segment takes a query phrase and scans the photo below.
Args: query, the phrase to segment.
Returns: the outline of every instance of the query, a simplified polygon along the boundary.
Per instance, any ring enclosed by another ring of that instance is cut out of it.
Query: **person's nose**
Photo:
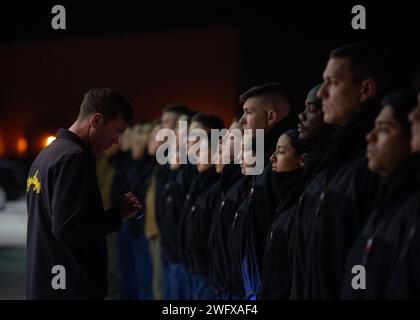
[[[324,99],[327,95],[326,85],[327,84],[323,83],[318,91],[317,90],[316,96],[321,99]]]
[[[304,111],[300,113],[299,112],[298,119],[302,122],[306,120],[306,110]]]
[[[246,124],[245,118],[245,114],[243,114],[239,121],[240,125],[243,126]]]
[[[271,155],[270,160],[272,163],[275,163],[276,159],[275,158],[276,152],[275,152]]]
[[[374,140],[374,130],[370,131],[366,136],[366,138],[365,136],[367,142],[370,143]]]
[[[418,105],[413,111],[409,113],[409,117],[408,118],[410,122],[415,122],[415,121],[420,119],[420,105]]]

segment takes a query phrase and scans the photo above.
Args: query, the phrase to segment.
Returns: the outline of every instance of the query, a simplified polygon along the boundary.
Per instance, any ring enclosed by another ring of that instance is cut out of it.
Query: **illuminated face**
[[[242,146],[240,156],[242,161],[241,162],[241,173],[244,175],[249,175],[256,166],[256,160],[255,153],[252,149],[250,144],[252,143],[251,136],[247,135],[249,136],[244,136],[242,142]]]
[[[246,100],[243,106],[243,115],[239,121],[243,129],[252,129],[252,135],[255,136],[256,129],[266,129],[268,124],[267,119],[267,112],[262,104],[263,100],[256,97],[251,97]]]
[[[218,174],[222,173],[223,168],[225,164],[223,162],[222,155],[224,148],[223,141],[226,140],[225,136],[219,140],[219,142],[217,150],[218,157],[216,157],[216,153],[213,158],[213,162],[215,165],[216,171]]]
[[[298,127],[299,137],[301,140],[308,141],[313,139],[321,132],[325,125],[323,118],[323,114],[322,109],[323,108],[307,101],[305,102],[306,108],[298,117],[299,119]]]
[[[410,141],[403,133],[401,124],[394,118],[392,108],[389,106],[385,106],[375,120],[375,126],[371,132],[365,137],[368,143],[367,148],[368,167],[373,172],[385,177],[391,175],[410,154]]]
[[[409,118],[409,119],[411,123],[411,129],[412,133],[411,144],[412,151],[416,153],[420,153],[420,94],[419,92],[417,99],[418,97],[418,103],[414,110],[410,113]]]
[[[198,156],[199,155],[193,153],[195,152],[190,149],[195,145],[200,142],[200,138],[197,136],[190,135],[192,130],[199,129],[206,131],[209,130],[204,126],[203,126],[201,122],[196,121],[192,121],[188,129],[188,133],[187,150],[189,157],[193,158],[197,158]]]
[[[241,151],[241,147],[240,143],[242,139],[242,134],[240,130],[239,122],[234,121],[229,128],[229,133],[225,135],[219,140],[218,149],[218,158],[214,154],[214,161],[212,162],[216,164],[216,171],[220,174],[225,164],[233,161],[239,158]],[[223,160],[222,156],[226,157]],[[235,149],[235,144],[237,145]]]
[[[302,158],[297,154],[295,149],[292,144],[290,139],[287,135],[283,134],[279,138],[277,143],[276,150],[270,158],[270,160],[272,163],[272,172],[287,172],[302,168],[303,164]]]
[[[163,128],[171,129],[173,130],[175,129],[177,124],[178,116],[176,113],[172,112],[163,112],[161,118],[161,123]]]
[[[322,100],[324,116],[324,121],[329,124],[344,125],[360,108],[362,101],[361,95],[362,89],[361,83],[354,81],[354,75],[351,69],[349,58],[331,58],[328,62],[325,70],[323,74],[324,82],[319,90],[318,95]]]
[[[200,148],[197,153],[198,154],[197,171],[199,172],[203,172],[208,170],[212,167],[211,158],[211,148],[208,142],[204,140],[200,142]]]

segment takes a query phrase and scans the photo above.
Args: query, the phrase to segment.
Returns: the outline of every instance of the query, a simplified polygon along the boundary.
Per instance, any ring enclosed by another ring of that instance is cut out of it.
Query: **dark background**
[[[71,125],[77,113],[83,94],[92,86],[111,86],[122,92],[134,106],[136,121],[144,122],[159,116],[161,108],[167,103],[181,101],[200,111],[212,112],[223,117],[227,125],[239,111],[238,95],[252,86],[266,82],[278,81],[288,87],[296,113],[302,110],[305,96],[308,90],[319,82],[330,50],[349,42],[362,41],[385,44],[394,53],[396,65],[391,69],[396,78],[408,84],[420,66],[420,21],[418,10],[413,2],[401,2],[387,3],[355,1],[333,3],[300,1],[251,2],[163,1],[55,2],[31,3],[0,4],[0,157],[17,157],[31,159],[41,149],[45,137],[54,133],[59,127]],[[364,5],[367,13],[367,30],[353,30],[351,8],[358,3]],[[53,30],[51,8],[56,4],[65,5],[67,30]],[[28,142],[28,150],[22,154],[17,151],[17,140],[24,137]]]

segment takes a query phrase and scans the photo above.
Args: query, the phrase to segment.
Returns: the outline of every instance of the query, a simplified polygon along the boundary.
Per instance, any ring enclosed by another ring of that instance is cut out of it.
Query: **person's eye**
[[[388,126],[384,125],[380,125],[378,128],[378,130],[379,132],[388,133],[390,132],[390,128]]]
[[[317,110],[313,107],[309,107],[307,111],[307,112],[312,113],[316,113]]]

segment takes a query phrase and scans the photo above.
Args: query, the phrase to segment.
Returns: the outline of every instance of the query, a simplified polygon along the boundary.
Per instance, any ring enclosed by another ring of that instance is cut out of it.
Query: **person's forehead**
[[[331,75],[344,74],[350,74],[351,72],[351,67],[350,60],[351,59],[342,57],[344,58],[339,57],[341,58],[331,58],[329,59],[325,70],[324,73],[325,76]]]
[[[254,96],[256,97],[251,97],[246,100],[243,106],[243,109],[250,109],[254,110],[259,109],[260,105],[261,107],[263,103],[263,101],[262,97],[260,97]]]
[[[285,134],[284,134],[280,136],[277,143],[277,146],[287,146],[290,142],[290,138]]]
[[[176,118],[177,116],[178,115],[174,112],[166,111],[162,113],[162,119],[167,120],[171,120]]]
[[[194,122],[191,122],[189,129],[189,130],[196,129],[205,129],[205,127],[201,124],[203,123],[196,121],[192,121]]]
[[[381,110],[376,119],[376,122],[382,121],[391,122],[395,122],[395,118],[394,116],[392,107],[389,105],[385,105]]]

